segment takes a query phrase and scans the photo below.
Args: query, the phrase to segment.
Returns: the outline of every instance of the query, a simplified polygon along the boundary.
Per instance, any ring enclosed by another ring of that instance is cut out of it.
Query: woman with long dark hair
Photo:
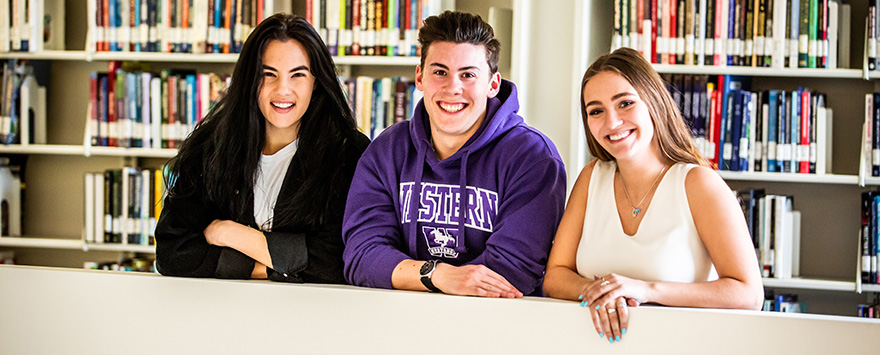
[[[268,278],[275,281],[343,283],[341,223],[348,191],[357,162],[370,140],[356,130],[355,120],[343,94],[332,58],[316,31],[302,18],[288,14],[277,14],[262,21],[247,39],[236,64],[226,96],[211,110],[181,146],[177,156],[169,162],[169,189],[156,231],[157,249],[157,269],[164,275],[198,277],[239,278]]]

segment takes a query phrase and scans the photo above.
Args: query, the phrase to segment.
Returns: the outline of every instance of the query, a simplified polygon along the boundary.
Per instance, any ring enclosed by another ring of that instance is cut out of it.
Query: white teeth
[[[285,109],[290,107],[293,106],[293,103],[280,103],[272,102],[272,105],[279,108]]]
[[[452,113],[457,112],[461,110],[465,107],[465,104],[461,103],[457,104],[439,104],[440,107],[444,110]]]
[[[617,134],[609,135],[609,139],[613,141],[619,140],[624,138],[630,135],[631,131],[627,130],[628,131],[624,131]]]

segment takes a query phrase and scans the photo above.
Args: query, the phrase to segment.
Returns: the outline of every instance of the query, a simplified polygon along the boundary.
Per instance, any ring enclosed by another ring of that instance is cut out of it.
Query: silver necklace
[[[646,193],[638,203],[634,205],[631,201],[630,197],[627,190],[626,184],[621,173],[620,177],[626,198],[629,203],[633,209],[632,212],[632,216],[633,218],[637,217],[641,210],[639,207],[646,198],[654,188],[658,182],[660,177],[666,169],[666,165],[665,163],[660,172],[656,176],[654,181],[649,189]],[[619,167],[618,170],[619,173]]]

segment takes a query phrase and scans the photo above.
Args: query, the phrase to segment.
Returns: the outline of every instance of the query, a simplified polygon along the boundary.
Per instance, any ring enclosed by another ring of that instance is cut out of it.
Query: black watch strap
[[[432,292],[441,293],[443,292],[436,287],[433,283],[431,278],[440,260],[430,260],[425,262],[422,266],[420,270],[420,279],[422,283],[426,288]]]

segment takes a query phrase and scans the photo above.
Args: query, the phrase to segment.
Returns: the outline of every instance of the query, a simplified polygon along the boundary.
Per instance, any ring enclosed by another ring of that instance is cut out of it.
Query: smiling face
[[[636,157],[647,152],[660,156],[660,149],[654,134],[654,127],[646,103],[642,100],[633,86],[621,76],[611,71],[604,71],[593,76],[584,87],[583,96],[586,111],[589,130],[595,140],[610,154],[617,160],[623,160]]]
[[[293,39],[285,41],[272,40],[266,47],[262,57],[262,72],[263,80],[259,95],[259,107],[266,120],[266,129],[267,141],[283,141],[288,143],[294,141],[297,137],[300,120],[308,108],[315,85],[315,79],[310,70],[310,65],[307,53],[299,42]]]
[[[429,117],[432,136],[436,145],[439,140],[457,142],[459,147],[471,137],[485,119],[487,100],[497,94],[501,79],[499,73],[490,73],[485,46],[466,43],[436,42],[430,45],[423,66],[418,66],[416,72],[416,87],[424,92],[424,104]]]

